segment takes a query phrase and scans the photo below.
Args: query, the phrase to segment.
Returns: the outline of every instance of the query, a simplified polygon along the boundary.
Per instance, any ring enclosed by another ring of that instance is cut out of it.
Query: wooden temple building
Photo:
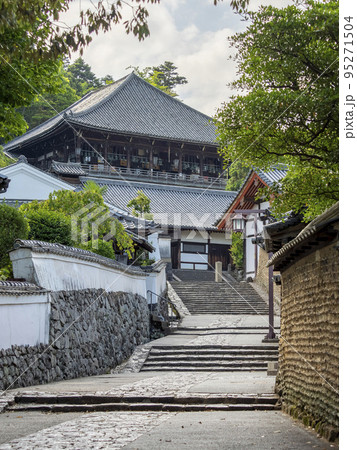
[[[131,74],[105,87],[91,92],[59,114],[5,145],[5,150],[16,156],[25,155],[29,163],[43,170],[50,171],[53,162],[62,163],[62,174],[57,170],[57,174],[74,183],[80,174],[124,177],[130,179],[143,179],[172,184],[187,184],[224,189],[226,183],[224,177],[220,177],[222,170],[222,161],[217,151],[215,128],[211,118],[177,100],[154,87],[132,72]]]
[[[200,270],[211,270],[217,260],[222,260],[224,271],[231,261],[229,250],[231,245],[231,236],[224,231],[218,230],[215,224],[235,198],[236,192],[225,191],[226,180],[223,174],[222,160],[218,153],[218,144],[216,140],[216,128],[211,118],[159,90],[131,72],[128,76],[98,90],[91,92],[59,114],[5,145],[5,150],[15,156],[24,155],[30,164],[80,188],[86,180],[91,179],[108,189],[103,199],[115,208],[130,214],[127,204],[141,190],[149,197],[155,224],[161,227],[161,232],[171,239],[171,257],[173,268]]]

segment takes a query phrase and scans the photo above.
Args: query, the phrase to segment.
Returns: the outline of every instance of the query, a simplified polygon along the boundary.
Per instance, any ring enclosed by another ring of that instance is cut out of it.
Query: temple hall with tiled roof
[[[57,115],[5,145],[5,150],[16,156],[25,155],[30,163],[44,170],[51,170],[60,176],[71,177],[80,169],[91,175],[96,174],[132,179],[143,179],[166,184],[183,184],[210,187],[214,183],[214,189],[225,189],[225,178],[219,176],[222,172],[222,161],[217,151],[216,128],[211,118],[156,88],[132,72],[125,77],[103,88],[90,92],[81,99]]]

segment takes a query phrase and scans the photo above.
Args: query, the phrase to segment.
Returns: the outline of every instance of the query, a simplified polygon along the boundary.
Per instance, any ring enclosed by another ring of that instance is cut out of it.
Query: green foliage
[[[228,177],[229,175],[228,181],[226,186],[226,190],[233,191],[237,191],[241,188],[244,181],[250,170],[250,169],[242,165],[242,163],[238,160],[239,161],[235,161],[229,166],[228,171]]]
[[[0,168],[3,167],[5,167],[9,165],[14,163],[15,161],[15,159],[10,158],[7,156],[5,154],[1,148],[1,145],[0,148]]]
[[[84,183],[83,188],[83,190],[86,191],[97,193],[103,196],[107,191],[107,186],[104,186],[100,187],[97,183],[92,180],[88,180]]]
[[[72,64],[61,65],[58,74],[58,80],[60,84],[55,94],[42,95],[36,96],[31,105],[21,111],[30,129],[42,123],[55,115],[55,114],[64,110],[84,96],[89,90],[97,89],[113,82],[113,79],[109,74],[103,78],[97,78],[91,70],[90,66],[84,62],[83,58],[79,58]]]
[[[276,214],[282,214],[290,209],[299,210],[305,206],[305,218],[310,219],[338,200],[338,28],[339,20],[337,0],[323,1],[303,0],[303,8],[297,4],[280,9],[271,6],[263,7],[257,12],[249,12],[251,23],[247,30],[232,37],[231,44],[236,50],[236,56],[238,79],[232,84],[236,89],[248,91],[248,95],[236,95],[217,114],[218,137],[226,163],[238,160],[244,165],[267,169],[282,161],[289,166],[289,174],[279,187],[270,190],[269,196],[274,195],[273,209]]]
[[[118,222],[118,220],[110,216],[109,208],[105,205],[101,193],[97,192],[96,186],[90,185],[93,188],[77,192],[66,190],[55,191],[49,195],[49,199],[41,202],[35,201],[21,205],[20,210],[26,215],[32,212],[51,211],[64,215],[71,224],[71,230],[70,234],[72,245],[81,247],[86,245],[90,241],[104,241],[115,240],[115,244],[119,250],[127,252],[130,258],[134,250],[134,245],[132,240],[125,231],[123,225]]]
[[[243,258],[244,254],[243,252],[244,242],[243,238],[242,233],[232,233],[232,247],[231,245],[230,251],[234,265],[238,268],[244,267],[243,266]]]
[[[107,75],[103,78],[97,78],[95,74],[92,72],[91,67],[81,58],[79,58],[74,61],[74,63],[68,66],[66,70],[66,74],[69,79],[69,83],[71,87],[79,98],[83,97],[85,94],[91,90],[96,89],[111,83],[115,80],[109,75]]]
[[[139,67],[133,67],[136,73],[142,78],[157,88],[161,90],[167,94],[173,97],[177,97],[177,93],[173,89],[178,85],[187,84],[188,82],[186,78],[177,74],[177,68],[171,61],[166,61],[158,66],[148,66],[141,70]]]
[[[4,267],[9,265],[10,261],[7,251],[11,250],[16,239],[27,239],[29,231],[29,227],[27,222],[23,215],[15,208],[4,204],[0,204],[0,225],[1,223],[0,232],[0,267]]]
[[[100,255],[111,259],[115,259],[115,253],[111,242],[107,242],[101,239],[98,239],[94,240],[90,240],[85,244],[79,244],[79,247],[85,250],[87,250]]]
[[[127,206],[133,208],[132,213],[135,217],[139,217],[143,218],[145,213],[150,213],[150,199],[140,190],[139,189],[137,193],[138,195],[127,204]]]
[[[42,209],[36,210],[30,210],[24,214],[30,226],[29,239],[61,244],[69,246],[72,246],[71,231],[71,223],[70,218],[61,212]]]
[[[13,274],[12,263],[10,262],[5,266],[0,268],[0,281],[5,281],[11,278],[13,278]]]
[[[69,106],[79,100],[80,96],[77,95],[74,89],[71,85],[68,76],[61,66],[58,73],[58,81],[61,83],[55,93],[36,96],[28,107],[22,109],[21,111],[30,129],[31,129],[51,118],[56,114],[63,111]]]

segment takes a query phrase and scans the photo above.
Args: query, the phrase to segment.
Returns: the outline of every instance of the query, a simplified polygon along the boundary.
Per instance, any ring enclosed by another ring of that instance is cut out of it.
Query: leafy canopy
[[[125,231],[123,225],[117,220],[110,215],[109,209],[105,204],[99,186],[95,187],[91,185],[91,187],[78,192],[66,190],[55,191],[49,195],[49,199],[41,202],[35,201],[21,205],[20,210],[26,216],[30,216],[35,212],[50,211],[62,214],[70,220],[71,224],[71,241],[74,247],[87,248],[98,253],[105,252],[104,256],[108,256],[108,246],[101,242],[106,241],[114,240],[119,249],[128,253],[130,258],[134,252],[134,245],[132,240]]]
[[[132,212],[135,217],[148,218],[148,214],[150,213],[150,199],[145,195],[143,191],[139,190],[138,190],[137,194],[139,194],[134,199],[130,200],[127,206],[133,208]]]
[[[282,9],[275,8],[271,6],[263,7],[257,12],[248,13],[251,23],[247,30],[231,37],[231,45],[236,51],[234,58],[237,64],[238,78],[231,84],[234,88],[248,93],[236,95],[220,109],[217,115],[218,138],[223,148],[222,153],[227,163],[237,160],[247,166],[267,169],[280,162],[286,163],[290,169],[282,184],[265,194],[274,195],[273,208],[278,215],[292,209],[297,211],[306,206],[305,218],[310,219],[320,213],[338,199],[338,28],[339,20],[337,0],[321,1],[305,0],[302,6],[297,3]]]
[[[158,66],[148,66],[143,69],[141,69],[137,66],[133,68],[138,75],[145,80],[157,88],[170,95],[173,97],[177,97],[178,94],[174,90],[177,85],[187,84],[188,82],[184,76],[180,76],[177,71],[177,67],[170,61],[166,61]]]
[[[8,255],[8,251],[11,250],[16,239],[27,239],[29,231],[28,223],[21,213],[14,207],[2,203],[0,206],[0,221],[1,225],[0,230],[0,268],[10,265],[10,259]]]

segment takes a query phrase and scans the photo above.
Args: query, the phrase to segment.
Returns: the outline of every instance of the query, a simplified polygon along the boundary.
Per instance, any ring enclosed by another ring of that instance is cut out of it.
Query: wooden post
[[[274,325],[274,290],[273,273],[274,268],[271,264],[269,267],[269,329],[267,337],[269,339],[273,339],[275,338]],[[269,254],[269,258],[270,260],[273,255],[271,251]]]

